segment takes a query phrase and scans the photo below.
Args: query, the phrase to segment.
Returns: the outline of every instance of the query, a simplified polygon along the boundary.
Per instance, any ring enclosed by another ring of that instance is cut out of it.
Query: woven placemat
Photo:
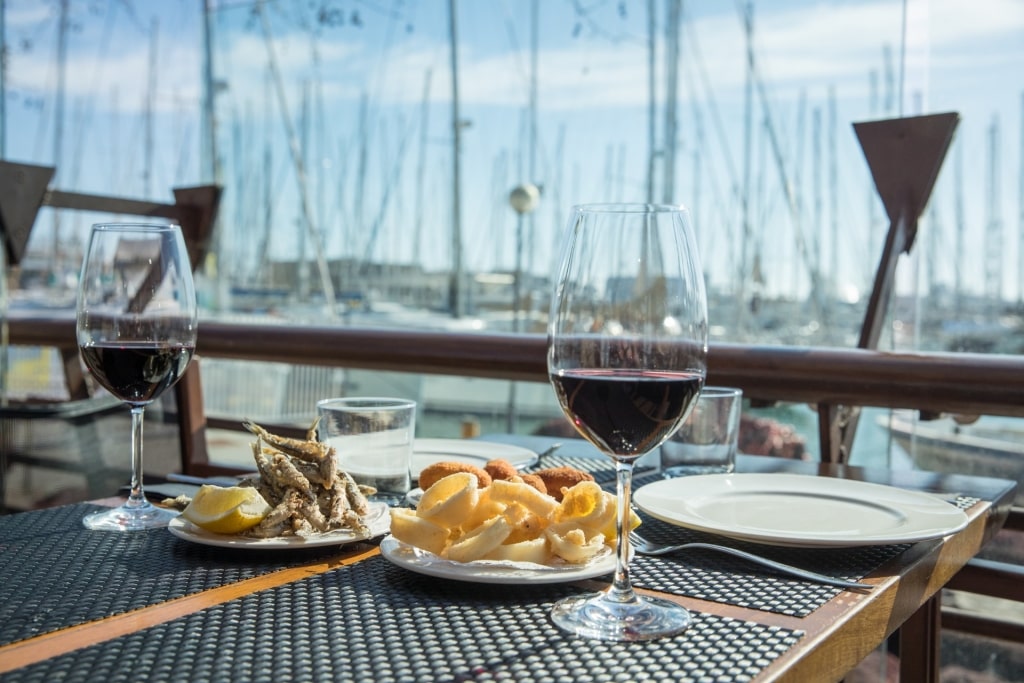
[[[571,637],[553,625],[548,615],[554,601],[578,591],[566,586],[496,586],[459,583],[411,574],[379,557],[222,604],[141,632],[20,669],[0,678],[3,682],[164,680],[274,682],[294,680],[402,682],[514,680],[518,682],[671,680],[676,681],[750,681],[802,638],[802,632],[696,613],[691,628],[678,636],[640,643],[611,643]]]
[[[659,557],[637,556],[631,563],[631,579],[635,586],[668,593],[804,618],[840,593],[842,589],[777,574],[738,558],[709,550],[687,550],[679,553]],[[844,548],[795,548],[749,543],[665,523],[641,512],[642,525],[640,531],[652,542],[663,543],[706,542],[738,548],[785,563],[837,578],[860,580],[891,559],[905,551],[911,545],[901,544]],[[661,479],[660,473],[640,473],[634,478],[634,489]],[[953,504],[966,510],[979,500],[960,495]],[[608,490],[614,490],[614,482],[602,484]]]
[[[556,453],[545,457],[534,466],[525,470],[528,472],[542,469],[568,466],[588,472],[594,476],[595,480],[602,484],[615,482],[616,474],[614,461],[607,457],[597,458],[592,458],[581,456],[563,456]]]
[[[80,521],[86,514],[103,508],[86,503],[0,517],[0,628],[0,646],[66,627],[111,616],[317,559],[339,551],[335,548],[309,549],[285,553],[240,551],[199,545],[177,539],[165,529],[124,533],[87,530]]]

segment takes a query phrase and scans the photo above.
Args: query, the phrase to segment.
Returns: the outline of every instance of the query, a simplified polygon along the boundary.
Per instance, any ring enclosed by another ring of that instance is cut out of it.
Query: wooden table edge
[[[841,680],[853,668],[939,594],[948,581],[974,556],[996,531],[989,526],[994,503],[983,501],[976,504],[968,511],[969,521],[965,528],[943,539],[918,543],[883,565],[865,580],[876,584],[871,600],[855,600],[852,608],[841,605],[851,593],[842,593],[804,620],[807,653],[797,653],[793,647],[763,670],[756,680],[785,682]],[[893,567],[906,565],[900,575],[892,575]],[[828,648],[818,646],[827,640]]]

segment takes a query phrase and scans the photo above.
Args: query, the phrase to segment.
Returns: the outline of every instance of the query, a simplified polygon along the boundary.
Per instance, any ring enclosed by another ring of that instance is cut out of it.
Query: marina
[[[245,468],[251,464],[251,435],[231,428],[244,420],[305,430],[323,397],[388,395],[418,402],[417,438],[500,438],[551,445],[577,436],[559,408],[536,351],[547,329],[555,261],[571,204],[609,201],[685,204],[694,223],[708,298],[709,367],[748,386],[740,445],[747,467],[873,468],[947,492],[957,473],[1024,481],[1019,391],[1007,381],[1024,349],[1024,88],[1020,75],[1024,12],[1012,2],[986,0],[969,7],[937,2],[610,2],[351,2],[347,0],[166,3],[0,0],[0,203],[3,346],[0,404],[56,405],[70,399],[67,349],[6,342],[8,321],[20,337],[39,338],[17,320],[71,318],[89,223],[129,215],[110,209],[66,210],[69,198],[164,202],[184,188],[217,188],[210,230],[192,243],[200,312],[198,349],[213,330],[212,353],[200,355],[203,416],[217,423],[203,435],[212,467]],[[128,415],[114,410],[85,427],[56,420],[0,419],[0,447],[16,457],[2,473],[11,509],[60,505],[109,495],[127,482]],[[959,588],[932,604],[931,626],[982,634],[995,653],[973,668],[999,681],[1020,677],[1019,527],[988,544],[980,578],[966,569]],[[169,394],[146,411],[147,476],[159,480],[189,464],[178,427],[180,406]],[[26,205],[11,204],[18,183],[7,164],[51,174]],[[413,354],[388,348],[357,349],[365,329],[410,334]],[[988,558],[1017,567],[1018,582],[991,580]],[[959,355],[978,376],[945,375],[943,364]],[[460,366],[460,349],[492,352],[471,368]],[[79,449],[97,456],[91,477],[75,459]],[[58,468],[31,467],[22,461],[26,451]],[[1004,620],[1002,627],[975,625],[978,614]],[[418,342],[434,363],[421,373]],[[926,580],[912,567],[906,588]],[[1006,415],[973,415],[977,404]],[[971,635],[959,657],[974,657]],[[236,322],[248,336],[229,339]]]

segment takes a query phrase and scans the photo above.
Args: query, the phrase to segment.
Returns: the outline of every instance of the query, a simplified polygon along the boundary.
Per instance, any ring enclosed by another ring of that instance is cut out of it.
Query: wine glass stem
[[[606,594],[608,598],[617,602],[630,602],[635,601],[636,597],[631,585],[629,569],[629,556],[630,546],[628,537],[630,521],[630,500],[633,469],[633,460],[628,461],[616,461],[617,489],[616,501],[617,509],[617,523],[616,568],[612,585]]]
[[[131,485],[129,497],[126,506],[131,507],[142,507],[148,505],[143,488],[143,429],[144,405],[131,405]]]

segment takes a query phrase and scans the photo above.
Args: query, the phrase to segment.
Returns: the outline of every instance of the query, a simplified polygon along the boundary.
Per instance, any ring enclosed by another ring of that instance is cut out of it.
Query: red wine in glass
[[[552,301],[548,330],[548,370],[551,383],[563,411],[579,433],[616,462],[616,569],[611,586],[603,592],[570,597],[556,603],[551,612],[552,621],[570,633],[591,638],[625,641],[650,639],[679,633],[690,625],[690,614],[679,604],[633,592],[629,575],[629,526],[633,463],[668,439],[681,426],[702,388],[706,374],[707,314],[702,270],[687,211],[679,206],[640,204],[607,204],[574,207],[570,215]]]
[[[178,513],[149,504],[143,491],[143,409],[182,377],[193,356],[197,333],[197,308],[191,265],[180,228],[176,225],[111,223],[93,225],[82,266],[76,311],[76,333],[81,358],[95,381],[131,408],[131,485],[128,500],[120,507],[87,515],[82,521],[88,529],[131,531],[166,526]]]
[[[584,368],[551,375],[550,380],[563,411],[572,416],[573,423],[604,451],[614,453],[617,459],[637,459],[674,433],[701,390],[703,377],[695,373],[648,370],[615,370],[604,368]]]
[[[90,343],[80,348],[81,356],[95,379],[113,395],[128,404],[148,404],[158,397],[184,374],[194,352],[194,345],[163,343],[133,342],[123,343],[109,342],[105,343]]]

